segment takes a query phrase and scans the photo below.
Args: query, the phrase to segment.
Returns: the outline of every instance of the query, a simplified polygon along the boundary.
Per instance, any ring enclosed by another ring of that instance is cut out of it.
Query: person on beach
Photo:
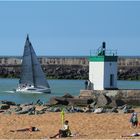
[[[122,137],[133,137],[140,136],[140,133],[134,133],[133,134],[125,135],[120,136]]]
[[[135,113],[134,111],[131,115],[130,119],[131,125],[131,127],[136,128],[138,125],[138,119],[136,111]]]
[[[14,132],[25,131],[31,131],[29,132],[35,131],[39,131],[39,129],[35,127],[31,126],[32,127],[20,129],[14,130],[10,130],[10,132]]]
[[[60,138],[63,137],[67,137],[71,135],[71,131],[70,131],[68,123],[69,123],[67,119],[64,123],[63,128],[59,130],[59,132],[55,135],[49,138],[58,138],[56,137]]]
[[[88,88],[88,80],[86,80],[85,83],[85,90],[89,89]]]

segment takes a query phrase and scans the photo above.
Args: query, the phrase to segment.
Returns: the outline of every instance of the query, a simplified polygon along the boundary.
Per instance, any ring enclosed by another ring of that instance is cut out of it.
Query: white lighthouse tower
[[[94,90],[98,90],[113,89],[117,89],[117,56],[116,52],[106,50],[106,46],[105,42],[103,42],[101,47],[98,49],[96,57],[91,55],[89,59],[89,80],[91,83],[93,91]]]

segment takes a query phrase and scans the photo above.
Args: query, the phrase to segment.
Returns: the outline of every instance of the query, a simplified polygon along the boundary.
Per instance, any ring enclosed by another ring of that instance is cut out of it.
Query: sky
[[[31,42],[37,55],[42,56],[42,55],[49,56],[89,56],[91,50],[94,51],[98,49],[105,40],[107,49],[117,50],[118,55],[131,56],[140,56],[140,1],[0,1],[0,56],[8,55],[13,56],[20,56],[23,54],[23,50],[27,34],[28,34]]]

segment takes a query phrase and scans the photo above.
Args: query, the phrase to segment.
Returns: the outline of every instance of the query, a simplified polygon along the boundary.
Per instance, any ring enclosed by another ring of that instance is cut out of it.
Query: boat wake
[[[47,93],[37,92],[18,92],[14,90],[8,90],[10,91],[5,91],[3,92],[10,93],[23,94],[45,94]]]
[[[20,92],[16,91],[15,92],[15,93],[22,94],[45,94],[47,93],[39,92],[24,92],[18,91]]]
[[[13,90],[9,90],[11,91],[5,91],[3,92],[10,93],[17,93]]]

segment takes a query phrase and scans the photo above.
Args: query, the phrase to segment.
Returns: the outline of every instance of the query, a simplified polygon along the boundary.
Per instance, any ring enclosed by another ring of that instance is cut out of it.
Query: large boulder
[[[92,103],[93,103],[93,99],[84,98],[86,99],[82,98],[71,98],[73,99],[70,98],[66,100],[69,102],[69,105],[76,106],[86,106]]]
[[[68,105],[69,101],[68,103],[67,98],[61,97],[52,97],[49,102],[51,106],[52,105],[58,105],[59,104],[64,105]]]
[[[12,105],[16,105],[16,103],[15,102],[3,100],[3,101],[0,102],[3,104]]]
[[[20,107],[31,106],[33,106],[33,103],[23,103],[25,104],[20,104]]]
[[[109,106],[114,107],[122,106],[126,104],[125,103],[123,100],[119,99],[112,99],[111,104],[110,102]]]
[[[95,94],[93,90],[80,90],[80,94],[79,97],[82,98],[91,98],[95,99],[96,97],[96,92]]]
[[[15,107],[11,107],[9,110],[14,113],[17,112],[21,111],[22,109],[22,107],[18,106],[13,106]]]
[[[110,102],[111,104],[111,99],[107,96],[104,94],[99,94],[97,98],[97,104],[95,104],[99,107],[102,107],[108,105]]]
[[[35,112],[35,106],[25,106],[21,108],[23,109],[22,110],[17,112],[16,114],[26,114],[30,112]]]
[[[39,110],[41,111],[37,110],[35,112],[36,115],[43,114],[46,112],[41,110]],[[29,115],[31,115],[30,113]]]
[[[67,93],[63,96],[61,97],[65,98],[74,98],[71,94]]]
[[[9,109],[10,107],[10,105],[6,104],[0,104],[0,109],[5,110],[5,109]]]
[[[54,98],[56,97],[52,97],[51,99],[50,97],[49,104],[52,105],[57,105],[58,103],[58,101]]]

